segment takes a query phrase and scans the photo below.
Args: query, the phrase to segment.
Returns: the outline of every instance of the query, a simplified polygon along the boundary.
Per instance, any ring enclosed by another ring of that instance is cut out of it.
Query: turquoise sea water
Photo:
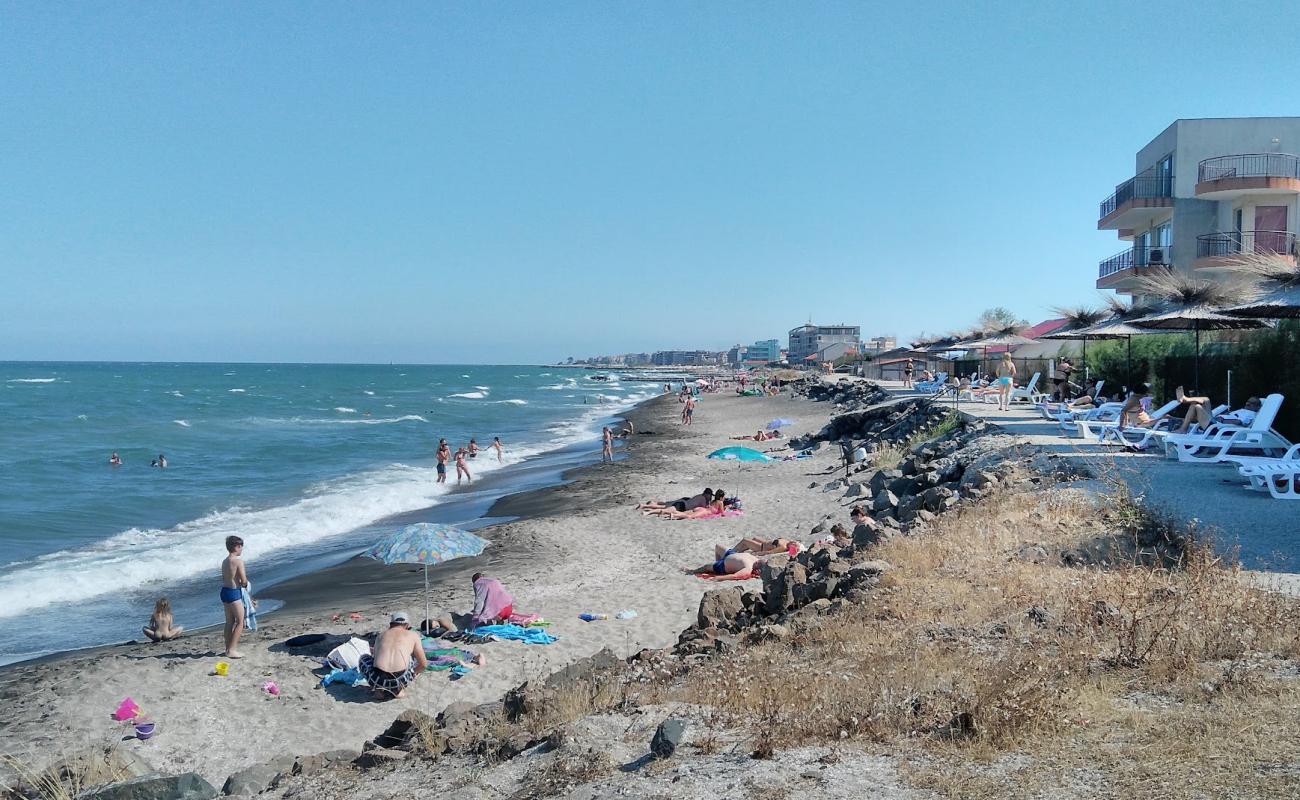
[[[612,416],[663,389],[661,383],[593,379],[588,372],[517,366],[428,366],[64,363],[0,363],[0,662],[136,637],[159,595],[171,596],[179,622],[192,626],[220,621],[215,596],[226,535],[243,536],[255,586],[348,558],[372,542],[388,517],[453,506],[467,524],[486,507],[435,483],[434,454],[439,436],[454,448],[475,437],[483,448],[499,435],[507,448],[504,465],[486,452],[470,463],[476,475],[500,471],[498,487],[559,453],[597,449],[598,429]],[[166,470],[149,466],[162,453],[167,457]],[[114,450],[125,462],[119,468],[108,465]]]

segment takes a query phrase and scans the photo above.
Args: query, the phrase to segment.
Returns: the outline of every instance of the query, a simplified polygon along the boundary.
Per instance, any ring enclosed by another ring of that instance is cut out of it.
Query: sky
[[[804,322],[860,324],[864,336],[939,333],[970,325],[985,307],[1004,306],[1032,322],[1051,317],[1051,306],[1097,303],[1097,263],[1126,246],[1096,225],[1098,203],[1133,172],[1135,152],[1177,118],[1299,114],[1300,76],[1288,59],[1300,7],[1250,2],[835,3],[801,2],[508,3],[5,3],[0,9],[0,360],[94,360],[535,363],[592,354],[723,347],[774,337]]]

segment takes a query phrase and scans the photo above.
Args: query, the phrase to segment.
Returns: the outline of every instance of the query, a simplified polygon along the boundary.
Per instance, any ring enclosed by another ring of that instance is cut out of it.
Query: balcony
[[[1283,231],[1230,231],[1197,236],[1197,256],[1192,265],[1194,269],[1212,270],[1221,268],[1242,254],[1273,254],[1292,256],[1297,254],[1296,234]]]
[[[1095,286],[1099,289],[1110,289],[1120,292],[1131,292],[1137,279],[1156,269],[1168,269],[1172,262],[1172,248],[1167,246],[1141,246],[1129,248],[1099,263],[1099,276]]]
[[[1144,173],[1119,185],[1114,193],[1100,204],[1100,216],[1097,226],[1099,230],[1117,230],[1141,228],[1173,206],[1173,175]]]
[[[1209,199],[1223,199],[1243,195],[1288,192],[1300,192],[1300,156],[1280,153],[1219,156],[1200,162],[1195,193],[1198,198]]]

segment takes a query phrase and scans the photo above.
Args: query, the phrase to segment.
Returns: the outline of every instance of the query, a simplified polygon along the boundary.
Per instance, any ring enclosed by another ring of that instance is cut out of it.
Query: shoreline
[[[822,475],[839,460],[825,447],[812,459],[763,465],[707,460],[704,455],[779,416],[796,419],[795,433],[819,429],[834,409],[802,398],[744,398],[706,394],[690,429],[677,424],[678,405],[663,395],[627,412],[641,432],[628,442],[629,459],[567,471],[565,485],[518,493],[492,511],[529,510],[534,516],[495,524],[487,557],[448,566],[431,585],[432,609],[466,611],[473,599],[465,573],[477,568],[503,581],[521,612],[542,614],[559,640],[545,647],[502,641],[474,647],[488,662],[457,682],[438,672],[420,676],[406,700],[374,703],[365,689],[321,685],[316,651],[292,651],[283,642],[306,632],[334,637],[367,636],[384,627],[392,610],[423,611],[423,571],[416,567],[347,564],[315,577],[315,586],[298,594],[289,583],[265,594],[290,603],[240,642],[246,658],[233,663],[227,678],[212,674],[219,657],[219,631],[200,631],[160,645],[117,645],[16,664],[0,671],[0,691],[13,722],[0,750],[33,765],[115,738],[159,772],[196,771],[218,784],[232,772],[279,755],[299,755],[353,747],[382,730],[405,708],[434,714],[452,702],[480,703],[495,700],[522,681],[539,679],[606,648],[621,657],[670,645],[696,617],[700,597],[715,585],[688,572],[713,559],[713,545],[753,535],[809,538],[808,525],[819,517],[847,515],[838,495],[808,490],[809,475]],[[647,497],[677,497],[702,486],[722,487],[745,500],[745,515],[713,520],[668,521],[640,516],[631,507]],[[133,697],[159,725],[159,735],[145,742],[134,739],[108,716],[124,697]],[[609,614],[611,619],[585,624],[577,616],[588,612]],[[275,698],[261,689],[268,679],[279,684]],[[638,612],[634,619],[612,619],[621,609]]]

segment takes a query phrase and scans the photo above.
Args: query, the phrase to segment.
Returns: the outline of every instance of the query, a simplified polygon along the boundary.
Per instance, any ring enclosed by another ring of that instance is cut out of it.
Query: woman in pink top
[[[476,573],[471,577],[475,595],[475,604],[471,615],[474,626],[489,625],[507,621],[513,613],[513,599],[498,580],[485,577],[482,573]]]

